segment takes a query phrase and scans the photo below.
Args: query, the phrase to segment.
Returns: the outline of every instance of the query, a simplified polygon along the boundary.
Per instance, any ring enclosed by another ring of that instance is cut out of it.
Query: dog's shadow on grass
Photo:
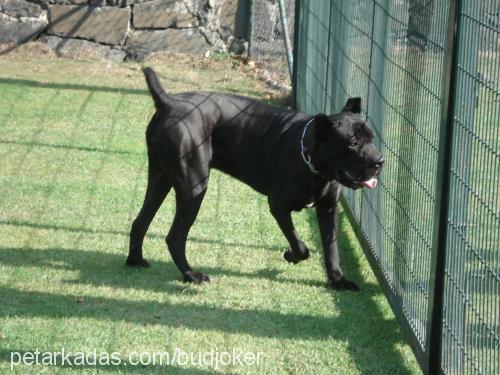
[[[0,316],[41,317],[56,319],[67,317],[100,319],[146,325],[155,325],[204,331],[218,331],[230,333],[243,333],[260,338],[274,338],[314,340],[336,336],[336,321],[342,317],[335,318],[302,313],[284,313],[270,310],[254,309],[241,309],[229,307],[215,307],[210,303],[204,303],[185,301],[181,303],[151,299],[147,301],[124,298],[112,298],[89,295],[85,295],[81,298],[73,294],[62,294],[40,291],[26,291],[5,285],[0,287],[2,301],[9,301],[4,306],[0,305]],[[36,250],[0,249],[0,263],[14,267],[30,266],[78,272],[77,278],[68,282],[152,291],[160,291],[164,293],[183,293],[184,284],[177,281],[165,282],[178,277],[178,271],[172,263],[156,262],[147,272],[123,266],[124,256],[72,249],[42,249]],[[259,273],[260,277],[275,279],[274,271],[270,273]],[[255,274],[233,273],[233,275],[251,277]],[[339,337],[345,341],[348,337]]]
[[[88,250],[57,248],[34,249],[0,248],[0,264],[15,267],[32,267],[47,268],[78,273],[76,277],[63,280],[69,284],[76,284],[100,286],[105,286],[124,289],[129,288],[150,292],[171,293],[197,293],[198,289],[191,284],[181,283],[182,277],[173,262],[155,260],[151,262],[151,267],[147,269],[141,268],[131,268],[125,266],[125,255],[121,255]],[[297,280],[288,278],[283,275],[283,271],[275,268],[266,268],[251,272],[247,272],[228,268],[204,266],[199,269],[215,277],[224,276],[255,279],[263,279],[285,283],[300,283],[314,287],[326,287],[327,283],[311,279],[303,279]]]
[[[57,248],[32,249],[0,248],[0,264],[16,267],[32,267],[47,268],[78,273],[76,277],[70,277],[64,281],[70,284],[84,284],[98,286],[107,286],[115,288],[125,288],[140,289],[157,292],[184,292],[184,288],[174,281],[180,280],[178,271],[171,262],[154,262],[153,266],[144,273],[142,268],[131,268],[125,266],[125,255],[120,255],[88,250]],[[172,281],[168,286],[167,281]]]
[[[76,296],[39,291],[21,291],[14,287],[0,286],[0,294],[6,308],[0,308],[0,316],[43,317],[54,319],[67,317],[69,311],[72,317],[125,321],[137,324],[162,326],[234,333],[243,333],[256,337],[308,340],[327,340],[331,338],[349,343],[348,350],[362,373],[369,372],[374,362],[381,359],[391,363],[397,373],[409,373],[401,354],[396,348],[403,343],[398,326],[394,319],[388,319],[374,299],[381,296],[381,290],[375,284],[363,283],[364,278],[359,271],[358,259],[353,254],[345,233],[341,231],[339,239],[345,273],[361,286],[363,296],[350,292],[332,292],[333,303],[341,313],[335,317],[318,316],[314,314],[288,313],[257,309],[240,309],[187,302],[173,303],[150,300],[146,301],[89,296],[85,296],[82,303]],[[151,268],[144,272],[140,269],[131,269],[124,266],[125,255],[86,250],[53,248],[45,249],[30,249],[9,248],[0,250],[0,264],[13,267],[40,267],[68,272],[67,283],[149,291],[171,294],[196,293],[201,289],[181,284],[178,270],[172,262],[154,261]],[[290,280],[277,269],[269,269],[247,272],[216,267],[203,267],[203,271],[215,276],[221,275],[250,278],[260,278],[279,282],[290,283],[290,289],[297,282],[316,287],[326,287],[326,283],[313,280]],[[309,223],[313,227],[313,233],[317,233],[315,217],[311,211]],[[316,235],[313,239],[315,248],[320,248],[320,238]],[[341,221],[346,221],[345,217],[341,215]]]

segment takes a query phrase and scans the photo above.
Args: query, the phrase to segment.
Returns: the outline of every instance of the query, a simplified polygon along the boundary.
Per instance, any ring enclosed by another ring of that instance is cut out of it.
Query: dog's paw
[[[329,283],[331,287],[335,290],[342,291],[346,290],[351,291],[356,291],[354,292],[360,291],[360,288],[355,283],[348,280],[344,277],[343,276],[340,280],[336,281],[335,282],[332,278]]]
[[[148,268],[150,265],[148,261],[143,258],[136,258],[128,257],[126,261],[126,266],[133,267],[139,267]]]
[[[192,282],[198,284],[208,283],[210,282],[210,278],[206,275],[200,272],[190,271],[189,271],[184,274],[184,281],[187,282]]]
[[[296,264],[299,263],[299,262],[309,258],[309,250],[306,249],[305,253],[303,256],[299,256],[290,250],[286,251],[283,255],[285,260],[290,263]]]

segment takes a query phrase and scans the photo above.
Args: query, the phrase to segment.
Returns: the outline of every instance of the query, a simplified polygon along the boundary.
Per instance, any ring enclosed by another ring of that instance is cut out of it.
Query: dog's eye
[[[356,138],[353,138],[350,143],[349,146],[350,147],[352,148],[357,146],[358,144],[358,142]]]

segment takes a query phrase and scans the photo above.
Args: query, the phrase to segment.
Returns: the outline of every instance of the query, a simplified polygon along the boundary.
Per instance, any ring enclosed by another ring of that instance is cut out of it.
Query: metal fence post
[[[297,100],[297,85],[299,65],[299,56],[300,36],[301,38],[300,29],[300,16],[302,1],[300,0],[295,0],[294,28],[293,55],[293,61],[294,61],[292,73],[292,108],[298,111]]]
[[[252,55],[253,39],[253,23],[254,19],[253,15],[254,11],[253,6],[253,0],[248,0],[248,24],[247,28],[248,38],[248,55],[251,59]]]
[[[480,66],[480,31],[478,23],[470,19],[480,19],[480,5],[474,0],[462,0],[461,8],[464,12],[463,16],[468,13],[457,33],[459,40],[458,62],[462,70],[457,73],[456,100],[454,115],[457,122],[461,122],[462,126],[457,130],[453,145],[454,149],[454,159],[452,163],[455,173],[452,182],[454,188],[450,198],[449,218],[454,221],[455,229],[449,234],[448,247],[453,250],[453,254],[447,254],[447,272],[455,278],[454,286],[446,284],[444,300],[443,320],[446,324],[447,334],[443,336],[443,351],[442,366],[444,370],[453,373],[462,373],[466,370],[467,360],[466,356],[469,350],[467,342],[468,317],[468,298],[470,291],[468,286],[474,284],[475,269],[470,266],[470,255],[467,240],[473,236],[470,229],[469,214],[470,207],[468,186],[471,186],[472,164],[474,159],[473,142],[474,127],[476,120],[480,123],[477,100],[480,94],[480,86],[477,78]],[[461,178],[463,183],[458,182]]]
[[[333,5],[334,4],[330,3],[328,20],[329,30],[327,42],[326,55],[326,62],[325,81],[324,90],[323,105],[321,110],[325,113],[331,113],[335,112],[329,107],[332,105],[328,105],[327,101],[329,94],[329,83],[332,71],[333,71],[334,67],[330,65],[332,46],[332,33],[330,29],[332,24]]]
[[[249,16],[248,2],[243,0],[239,0],[237,4],[236,18],[235,23],[235,37],[241,39],[249,40],[250,36],[248,31],[249,19],[248,14]]]
[[[342,15],[351,15],[351,9],[352,7],[351,0],[342,0],[337,2],[332,2],[331,6],[330,27],[333,30],[330,32],[328,57],[331,62],[333,77],[328,79],[326,87],[330,90],[331,102],[328,111],[332,113],[341,110],[345,102],[347,94],[343,86],[348,78],[348,63],[343,54],[348,53],[350,40],[349,42],[348,24]]]
[[[434,215],[432,241],[431,272],[429,286],[429,297],[425,352],[426,360],[425,374],[437,374],[441,372],[443,324],[443,311],[445,264],[448,234],[448,221],[451,169],[453,146],[454,120],[459,38],[462,0],[451,0],[449,8],[447,44],[446,46],[442,85],[442,103],[440,123],[439,151],[436,178],[436,188],[437,194],[434,209]]]
[[[288,30],[288,23],[287,16],[284,3],[284,0],[278,0],[281,23],[283,31],[287,61],[289,70],[290,78],[291,79],[293,75],[293,61],[292,48],[290,44],[290,38]]]
[[[405,78],[402,84],[402,119],[399,131],[398,142],[400,162],[397,167],[397,175],[396,200],[400,205],[400,209],[395,211],[393,219],[398,225],[394,226],[393,238],[398,238],[398,243],[394,251],[392,259],[394,276],[397,293],[402,295],[404,290],[410,293],[406,297],[413,298],[410,287],[411,279],[408,269],[413,271],[418,267],[419,263],[414,243],[411,239],[414,227],[411,220],[407,220],[405,215],[415,209],[415,203],[419,197],[417,191],[413,186],[413,177],[412,173],[416,168],[418,157],[418,142],[420,138],[416,131],[421,124],[422,112],[422,104],[427,93],[423,84],[427,70],[427,59],[429,47],[429,39],[434,17],[436,17],[435,6],[436,0],[409,0],[408,5],[408,19],[407,42],[404,61],[405,73]],[[417,311],[413,310],[410,314],[416,320],[420,319]]]
[[[384,55],[387,51],[387,46],[389,42],[389,19],[388,15],[390,4],[390,0],[377,0],[374,4],[373,12],[372,31],[372,42],[370,54],[369,76],[369,83],[367,96],[366,109],[367,117],[377,134],[375,141],[377,149],[382,150],[382,144],[381,142],[384,138],[384,131],[386,108],[383,97],[386,93],[386,73],[387,65],[384,61]],[[378,189],[369,194],[363,191],[362,206],[365,199],[371,199],[375,209],[380,215],[384,215],[381,209],[381,190]],[[376,230],[374,234],[374,247],[379,249],[384,248],[383,243],[383,236],[380,230]]]

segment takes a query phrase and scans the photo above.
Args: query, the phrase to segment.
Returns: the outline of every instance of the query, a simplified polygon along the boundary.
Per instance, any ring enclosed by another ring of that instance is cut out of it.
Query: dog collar
[[[309,168],[313,174],[317,174],[319,173],[315,168],[312,162],[311,157],[307,152],[307,151],[304,145],[304,139],[308,126],[313,122],[314,118],[312,118],[312,119],[308,121],[304,128],[301,139],[300,143],[301,151],[301,155],[303,160]]]

